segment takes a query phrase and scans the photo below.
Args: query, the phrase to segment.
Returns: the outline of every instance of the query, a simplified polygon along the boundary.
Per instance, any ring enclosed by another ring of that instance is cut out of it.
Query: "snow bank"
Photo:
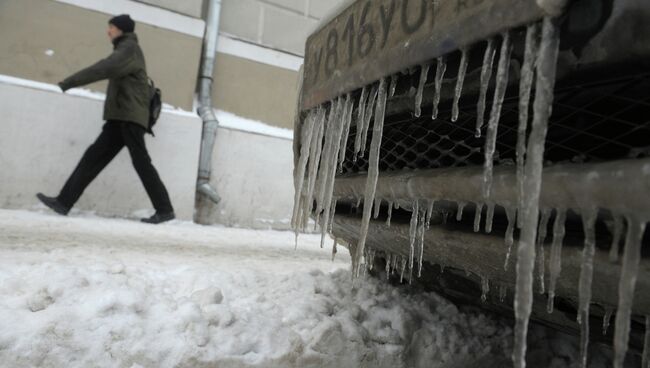
[[[352,281],[348,268],[349,258],[343,255],[332,264],[328,250],[320,249],[318,236],[302,236],[298,249],[294,250],[292,233],[205,227],[177,221],[163,226],[148,226],[129,221],[94,218],[64,218],[45,214],[0,210],[0,361],[4,366],[19,367],[438,367],[501,367],[510,365],[511,329],[505,324],[477,312],[460,310],[434,293],[419,294],[372,279]],[[531,332],[532,367],[566,367],[577,360],[577,341],[541,330]]]

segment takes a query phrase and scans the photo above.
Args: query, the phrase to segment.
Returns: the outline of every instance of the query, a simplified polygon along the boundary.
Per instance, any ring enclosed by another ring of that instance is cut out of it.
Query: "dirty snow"
[[[370,278],[352,282],[348,256],[341,251],[332,263],[329,249],[320,249],[318,236],[302,236],[296,251],[292,233],[207,227],[177,221],[156,227],[133,221],[86,216],[60,217],[47,213],[0,210],[0,367],[426,367],[509,367],[512,335],[510,324],[471,310],[461,310],[433,293],[417,293]],[[529,355],[532,367],[568,367],[578,361],[578,340],[536,327],[530,334]],[[603,353],[595,352],[593,367],[605,367]]]

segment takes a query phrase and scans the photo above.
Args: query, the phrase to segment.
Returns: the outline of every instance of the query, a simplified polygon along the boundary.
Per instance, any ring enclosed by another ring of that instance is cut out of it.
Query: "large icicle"
[[[639,261],[641,257],[641,244],[643,236],[645,230],[646,222],[633,215],[627,215],[627,230],[622,269],[619,284],[619,297],[615,323],[614,349],[615,351],[614,368],[622,368],[628,346],[630,327],[630,320],[632,309],[634,293],[639,267]]]
[[[433,104],[432,119],[435,120],[438,114],[438,107],[440,99],[443,79],[444,79],[444,75],[446,70],[446,56],[441,56],[437,58],[437,64],[435,78],[435,89],[434,93]]]
[[[510,258],[512,253],[512,249],[514,242],[514,234],[515,226],[516,222],[517,212],[516,208],[510,207],[506,207],[506,212],[508,223],[506,232],[505,237],[505,241],[507,248],[508,248],[504,265],[504,270],[507,271],[509,266]]]
[[[344,120],[343,125],[344,123],[343,133],[341,137],[340,149],[339,154],[339,172],[343,172],[343,165],[345,160],[350,129],[351,124],[352,120],[352,116],[354,109],[354,103],[352,99],[350,93],[346,97],[345,107],[346,105],[346,114],[343,116]]]
[[[333,193],[338,160],[342,134],[344,129],[345,119],[347,112],[351,105],[349,105],[349,99],[344,102],[342,98],[339,98],[334,116],[334,121],[330,128],[332,131],[332,140],[330,150],[325,158],[327,171],[325,178],[325,193],[323,199],[323,220],[321,226],[321,248],[323,247],[326,234],[330,229],[330,222],[333,218],[335,213],[336,204],[333,198]],[[334,201],[334,207],[332,205]]]
[[[426,228],[426,223],[425,219],[426,213],[421,213],[419,222],[418,227],[419,245],[418,268],[418,277],[421,277],[423,264],[424,246],[424,239]]]
[[[509,77],[510,58],[512,47],[509,32],[503,32],[502,41],[497,71],[495,91],[488,126],[485,143],[485,155],[483,185],[483,196],[487,201],[490,196],[493,172],[493,163],[497,137],[498,126]]]
[[[365,115],[366,109],[367,100],[369,91],[367,86],[364,86],[361,93],[359,100],[357,112],[356,134],[355,139],[353,161],[356,162],[358,156],[361,149],[361,142],[363,135],[362,131],[364,130]]]
[[[527,27],[523,64],[521,68],[521,74],[519,86],[519,113],[518,136],[516,150],[516,169],[518,189],[519,208],[523,207],[523,187],[524,183],[523,181],[526,145],[526,135],[529,118],[529,106],[531,93],[535,71],[535,67],[538,54],[539,40],[539,23],[533,23]]]
[[[462,90],[467,69],[468,63],[468,49],[463,49],[458,71],[457,75],[457,79],[454,96],[452,110],[452,114],[451,121],[453,122],[457,121],[459,113],[459,101],[462,94]]]
[[[485,232],[489,234],[492,230],[493,221],[494,217],[495,204],[493,203],[488,203],[487,208],[486,218],[485,227]]]
[[[595,226],[598,212],[596,208],[588,209],[582,213],[583,225],[585,238],[582,259],[582,263],[579,284],[579,300],[578,321],[581,325],[581,363],[583,368],[587,367],[589,336],[589,329],[590,325],[589,321],[592,290],[593,268],[593,260],[595,253]]]
[[[539,280],[540,294],[545,294],[545,259],[544,244],[547,234],[548,223],[550,219],[551,213],[551,209],[542,209],[541,219],[539,223],[537,242],[537,264],[538,274]]]
[[[315,123],[317,116],[316,110],[312,110],[305,119],[304,124],[302,128],[300,141],[301,145],[300,152],[300,156],[296,167],[295,182],[294,205],[292,215],[291,225],[297,237],[300,230],[298,218],[300,214],[301,203],[301,199],[303,195],[303,189],[305,173],[309,159],[310,147],[314,130]]]
[[[373,111],[375,108],[378,95],[378,86],[373,86],[373,87],[368,97],[369,97],[368,103],[366,109],[364,116],[365,121],[364,122],[364,127],[362,131],[363,134],[361,140],[361,147],[360,156],[364,158],[366,148],[367,138],[370,122],[373,116]]]
[[[481,70],[479,99],[477,105],[477,119],[475,137],[481,137],[481,129],[484,123],[484,118],[485,114],[487,93],[492,73],[495,52],[494,39],[487,39],[487,44],[484,56]]]
[[[622,236],[624,226],[623,217],[614,213],[613,233],[613,237],[609,255],[610,262],[617,262],[618,260],[620,244]]]
[[[553,237],[550,254],[549,267],[549,274],[548,302],[547,309],[548,313],[552,313],[554,308],[554,301],[556,285],[561,271],[562,251],[562,247],[565,234],[566,210],[564,209],[557,209],[553,227]]]
[[[318,171],[322,149],[325,126],[325,120],[326,114],[324,108],[319,114],[316,124],[317,125],[316,129],[317,133],[313,135],[310,150],[309,172],[308,179],[307,194],[304,199],[302,212],[303,216],[301,227],[304,229],[307,225],[313,206],[313,197],[315,189]]]
[[[419,203],[416,199],[413,203],[412,213],[410,222],[409,235],[410,246],[409,261],[409,268],[412,269],[413,267],[413,260],[415,253],[415,244],[417,236],[417,231],[419,219]]]
[[[378,180],[379,168],[379,157],[383,131],[387,93],[386,79],[383,77],[380,83],[378,96],[375,113],[375,119],[369,157],[369,166],[364,197],[365,197],[363,214],[358,245],[356,250],[358,257],[362,255],[365,246],[369,225],[373,201],[376,191],[376,185]],[[357,275],[359,270],[356,270]]]
[[[517,280],[514,304],[516,321],[514,334],[515,338],[513,353],[514,368],[525,368],[526,343],[529,318],[532,310],[533,292],[533,273],[535,261],[535,245],[542,177],[544,148],[549,117],[551,116],[559,42],[559,29],[555,20],[547,17],[543,20],[542,35],[538,59],[533,123],[527,146],[527,159],[525,167],[524,189],[526,200],[522,210],[522,230],[519,241],[517,255]]]
[[[424,88],[427,80],[429,69],[430,68],[429,64],[421,64],[421,70],[419,82],[417,92],[415,98],[415,102],[414,113],[415,117],[421,117],[421,108],[423,97]]]
[[[339,137],[336,133],[338,132],[340,109],[342,104],[342,100],[339,96],[336,101],[331,104],[328,120],[326,125],[325,142],[322,153],[321,162],[318,174],[318,191],[316,199],[316,215],[318,218],[325,207],[325,199],[327,195],[327,191],[329,186],[330,172],[331,172],[330,167],[336,164],[336,162],[332,162],[332,157],[334,153],[335,147],[340,141]],[[338,151],[334,157],[335,161],[338,156]]]
[[[476,204],[475,214],[474,225],[474,232],[479,232],[480,230],[481,217],[484,204],[480,202]]]

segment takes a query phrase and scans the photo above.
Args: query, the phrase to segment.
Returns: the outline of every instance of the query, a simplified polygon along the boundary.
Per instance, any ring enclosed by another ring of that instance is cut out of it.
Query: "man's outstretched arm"
[[[102,80],[120,77],[128,74],[132,71],[134,54],[130,48],[126,47],[118,47],[112,54],[96,63],[70,76],[58,84],[63,91],[76,87],[85,85]]]

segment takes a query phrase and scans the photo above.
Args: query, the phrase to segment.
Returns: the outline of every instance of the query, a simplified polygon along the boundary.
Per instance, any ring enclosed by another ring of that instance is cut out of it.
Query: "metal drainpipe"
[[[206,34],[204,40],[201,71],[199,78],[199,102],[198,113],[203,121],[203,125],[197,185],[197,193],[205,196],[217,205],[221,199],[216,190],[209,183],[211,175],[212,161],[212,155],[217,131],[219,124],[214,112],[212,104],[212,86],[214,69],[218,38],[219,23],[221,6],[221,0],[209,0],[208,14],[206,22]]]

